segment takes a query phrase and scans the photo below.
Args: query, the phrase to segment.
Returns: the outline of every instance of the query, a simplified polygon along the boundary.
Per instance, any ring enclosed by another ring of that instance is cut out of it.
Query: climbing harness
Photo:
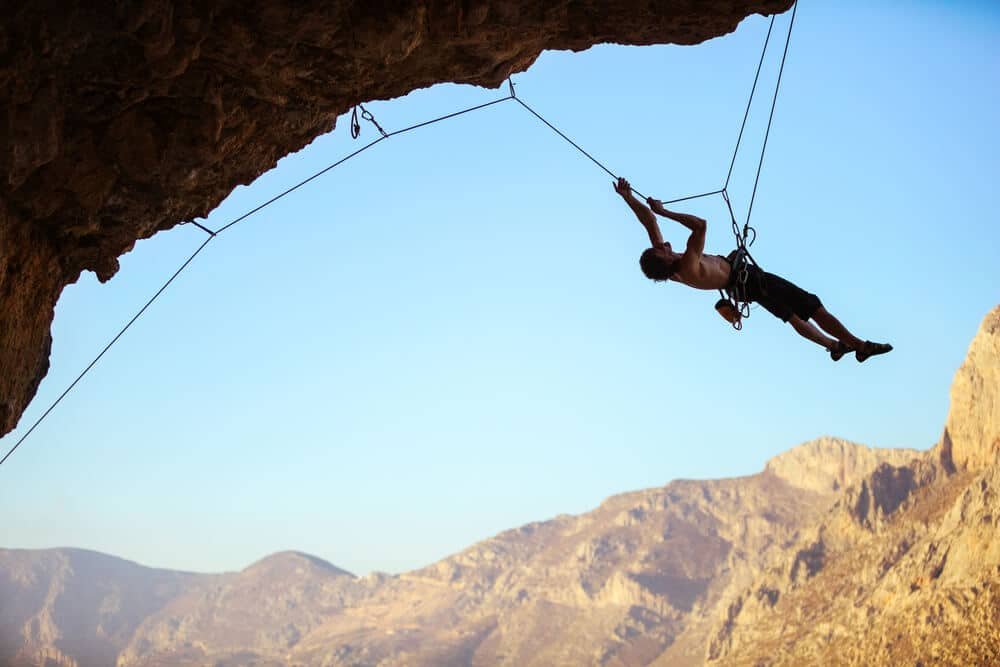
[[[745,223],[741,232],[732,209],[728,193],[724,190],[722,195],[731,217],[733,233],[736,238],[736,248],[727,258],[731,266],[731,279],[726,288],[720,290],[721,301],[725,301],[732,309],[735,314],[735,319],[730,323],[738,331],[742,329],[742,319],[750,317],[751,298],[752,294],[749,287],[752,272],[755,278],[759,281],[759,267],[749,251],[749,247],[756,238],[756,230]],[[751,267],[755,267],[757,271],[752,271]],[[716,304],[717,310],[721,302]],[[758,285],[759,291],[762,286]]]
[[[618,177],[603,164],[532,108],[516,94],[514,82],[508,77],[508,94],[503,97],[392,131],[386,131],[369,111],[360,103],[353,107],[350,122],[350,135],[357,140],[361,132],[358,110],[362,119],[373,124],[381,136],[371,141],[218,228],[213,230],[193,220],[185,220],[182,224],[192,224],[206,233],[206,238],[70,384],[0,459],[1,466],[110,349],[211,242],[227,230],[335,168],[389,138],[511,100],[515,101],[613,178]],[[737,272],[734,288],[728,296],[731,304],[735,304],[742,318],[748,316],[747,283],[752,272],[750,266],[757,266],[748,250],[756,238],[756,232],[749,223],[778,92],[797,6],[795,1],[793,8],[767,128],[747,217],[741,232],[729,200],[727,189],[748,116],[774,20],[772,16],[760,61],[730,167],[723,187],[716,190],[663,201],[664,205],[722,194],[730,213],[738,247],[733,256],[733,271]],[[645,200],[644,195],[633,188],[633,192]],[[734,327],[741,329],[738,317]]]

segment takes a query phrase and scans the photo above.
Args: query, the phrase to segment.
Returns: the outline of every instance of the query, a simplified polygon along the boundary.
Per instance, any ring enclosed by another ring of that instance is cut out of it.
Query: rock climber
[[[644,251],[640,258],[640,266],[645,276],[655,281],[672,280],[696,289],[724,291],[731,294],[738,288],[741,301],[757,302],[773,315],[788,323],[802,336],[826,349],[835,362],[853,350],[857,361],[862,362],[873,356],[887,353],[893,349],[891,345],[858,339],[835,317],[826,310],[817,296],[776,275],[763,271],[754,262],[746,262],[742,281],[734,267],[735,251],[728,256],[704,254],[707,222],[693,215],[671,211],[665,208],[660,200],[649,197],[646,206],[635,197],[627,179],[619,178],[613,189],[625,200],[647,232],[652,246]],[[677,221],[691,231],[683,254],[674,252],[670,243],[663,240],[655,214]],[[723,299],[716,304],[716,308],[729,323],[737,323],[741,314],[729,301]]]

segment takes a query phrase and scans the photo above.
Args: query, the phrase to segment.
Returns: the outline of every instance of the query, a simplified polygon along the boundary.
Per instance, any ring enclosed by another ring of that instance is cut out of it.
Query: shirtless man
[[[648,234],[652,247],[645,250],[639,259],[643,274],[655,281],[673,280],[697,289],[710,290],[725,290],[733,287],[735,279],[730,258],[703,254],[706,234],[706,221],[696,216],[667,210],[659,200],[647,198],[648,207],[634,197],[629,182],[620,177],[614,188],[630,207]],[[788,323],[803,337],[825,348],[835,362],[853,350],[858,361],[862,362],[872,356],[892,351],[892,345],[862,340],[853,335],[842,323],[825,309],[817,296],[807,292],[779,276],[765,272],[750,263],[746,288],[748,300],[758,302],[773,315]],[[681,224],[691,231],[683,254],[673,252],[671,245],[663,240],[654,212]],[[717,306],[720,312],[729,322],[735,322],[740,316],[732,307],[723,301]]]

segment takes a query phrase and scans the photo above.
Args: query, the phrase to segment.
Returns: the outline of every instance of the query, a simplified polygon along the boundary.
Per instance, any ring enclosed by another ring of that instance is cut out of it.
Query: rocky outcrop
[[[677,0],[658,2],[594,0],[540,3],[526,0],[403,0],[391,3],[348,0],[286,2],[279,0],[150,0],[93,4],[76,0],[15,1],[6,5],[0,32],[0,99],[7,112],[0,139],[0,435],[12,430],[47,369],[53,308],[63,288],[89,269],[105,282],[118,270],[118,257],[132,248],[135,241],[209,212],[237,185],[248,183],[285,156],[334,128],[336,118],[360,101],[394,98],[441,81],[497,87],[509,74],[525,70],[543,49],[584,49],[601,42],[693,44],[732,31],[749,13],[785,11],[792,0],[724,0],[703,5]]]
[[[732,666],[831,664],[886,666],[912,664],[965,666],[1000,664],[1000,545],[996,538],[1000,508],[999,466],[992,466],[977,475],[968,472],[934,477],[933,482],[913,491],[890,518],[864,528],[843,519],[843,506],[838,506],[787,550],[775,550],[772,562],[748,586],[730,592],[732,603],[719,615],[706,654],[708,663]]]
[[[1000,518],[1000,462],[996,460],[1000,349],[1000,307],[987,315],[952,386],[952,403],[943,440],[934,449],[907,462],[883,462],[846,487],[828,511],[786,548],[772,550],[768,563],[750,582],[727,591],[727,604],[719,609],[707,647],[707,662],[738,666],[820,664],[894,665],[903,664],[966,665],[1000,664],[1000,540],[996,539]]]
[[[897,466],[904,465],[921,454],[915,449],[875,449],[858,445],[838,438],[822,437],[798,446],[773,458],[766,463],[765,470],[775,475],[796,487],[821,493],[828,493],[840,491],[860,481],[880,463]]]
[[[961,469],[981,469],[997,462],[997,457],[1000,452],[1000,305],[987,315],[971,344],[966,359],[956,374],[951,388],[951,403],[941,447],[941,456],[947,465],[953,465]]]

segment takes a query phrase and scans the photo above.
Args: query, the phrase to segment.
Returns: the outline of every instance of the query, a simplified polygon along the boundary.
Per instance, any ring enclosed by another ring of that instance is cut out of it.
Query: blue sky
[[[0,469],[4,547],[88,547],[156,566],[207,571],[236,569],[281,548],[308,551],[355,572],[417,568],[509,527],[592,508],[608,495],[687,479],[752,474],[770,456],[824,433],[878,446],[927,448],[937,440],[947,412],[949,384],[983,315],[1000,300],[995,275],[1000,244],[995,197],[1000,135],[996,120],[1000,74],[1000,11],[994,3],[852,3],[806,2],[799,10],[753,217],[760,238],[752,249],[759,263],[815,292],[858,335],[895,344],[894,353],[861,365],[849,357],[837,364],[759,307],[737,335],[711,309],[717,295],[645,281],[636,264],[646,236],[611,188],[611,179],[512,102],[390,139],[220,236]],[[754,16],[733,34],[695,47],[597,47],[581,53],[548,52],[515,80],[521,97],[644,193],[666,198],[715,189],[723,183],[767,23]],[[51,370],[18,430],[0,440],[4,452],[199,243],[203,234],[190,224],[139,243],[107,286],[88,274],[64,292],[57,309]],[[204,222],[214,228],[356,148],[344,117],[336,129],[231,196]],[[446,84],[366,106],[391,130],[500,96],[503,92]],[[777,30],[730,190],[738,211],[746,209],[788,15]],[[725,254],[734,244],[720,199],[683,207],[709,220],[708,249]],[[682,245],[685,230],[664,220],[664,236]],[[376,137],[366,124],[361,142]]]

